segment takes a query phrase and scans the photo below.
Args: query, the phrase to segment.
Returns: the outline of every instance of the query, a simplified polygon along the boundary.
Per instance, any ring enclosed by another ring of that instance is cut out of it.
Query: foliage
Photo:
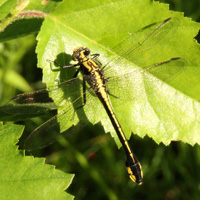
[[[158,143],[162,142],[168,144],[174,140],[181,140],[193,145],[199,142],[199,113],[200,86],[199,77],[200,73],[199,64],[199,46],[193,39],[198,33],[199,25],[177,12],[169,11],[166,5],[152,2],[148,0],[142,1],[133,0],[119,1],[115,0],[93,1],[64,1],[60,3],[54,0],[45,5],[43,1],[33,0],[31,1],[20,1],[15,5],[16,1],[4,1],[0,2],[1,16],[1,31],[0,36],[1,44],[0,69],[1,83],[0,87],[1,105],[8,99],[14,96],[15,89],[24,92],[41,88],[41,72],[35,67],[36,61],[34,52],[35,34],[39,31],[37,47],[38,66],[43,68],[43,81],[49,86],[55,84],[57,73],[51,71],[47,59],[54,60],[65,66],[72,60],[70,56],[74,48],[81,45],[89,47],[93,53],[100,53],[102,62],[107,62],[107,55],[111,55],[110,50],[131,33],[135,32],[141,34],[149,31],[153,27],[169,17],[175,20],[168,35],[163,32],[164,39],[159,38],[153,43],[149,43],[154,47],[140,59],[136,56],[129,60],[130,67],[135,70],[137,66],[144,67],[175,57],[184,58],[183,70],[172,80],[149,74],[143,77],[143,85],[138,87],[138,91],[146,87],[145,95],[149,97],[146,102],[141,96],[138,101],[124,102],[119,106],[112,98],[113,106],[122,125],[129,138],[132,131],[143,138],[146,134]],[[144,186],[138,187],[129,180],[125,173],[122,149],[117,150],[108,135],[103,134],[102,126],[97,125],[85,127],[79,134],[71,135],[69,141],[63,140],[41,152],[31,152],[35,155],[43,156],[47,155],[47,162],[54,164],[63,171],[76,173],[77,175],[69,191],[79,198],[96,199],[106,198],[111,199],[122,199],[143,198],[154,199],[193,198],[197,197],[199,191],[197,187],[199,180],[198,172],[199,166],[199,146],[191,147],[185,144],[172,142],[171,146],[157,145],[147,137],[142,140],[135,135],[133,149],[142,164],[144,172]],[[96,108],[101,116],[101,121],[106,132],[110,131],[117,141],[108,119],[100,105],[95,102]],[[47,117],[28,119],[24,137],[40,124],[43,119]],[[88,112],[87,118],[94,124],[100,120],[92,111],[86,108]],[[56,98],[56,94],[52,94],[54,100],[58,107],[58,112],[63,113],[62,99]],[[190,14],[195,20],[200,19],[197,5]],[[63,70],[61,80],[73,76],[73,70],[68,73]],[[174,9],[178,10],[187,6],[180,6],[179,1],[173,1]],[[8,41],[31,33],[32,35],[12,41]],[[45,173],[54,173],[54,169],[49,167]],[[66,124],[64,120],[61,129],[66,130]],[[114,55],[121,55],[119,51],[114,51]],[[27,161],[37,162],[32,157]],[[39,190],[35,187],[35,191],[42,191],[43,185]],[[8,123],[8,132],[12,126]],[[65,185],[60,189],[63,190],[71,179]],[[139,97],[139,93],[135,93],[135,97]],[[57,190],[56,186],[50,192]],[[23,188],[22,192],[29,192]],[[47,191],[46,196],[52,194]],[[32,84],[28,86],[27,80]],[[37,167],[36,172],[41,171]],[[7,140],[12,140],[9,136]]]
[[[28,157],[24,155],[24,151],[17,150],[16,144],[23,130],[23,126],[8,124],[3,126],[1,122],[0,126],[1,146],[0,144],[1,158],[0,178],[1,182],[0,187],[1,191],[0,198],[9,200],[10,199],[73,199],[72,196],[64,192],[65,188],[70,184],[73,176],[57,170],[52,166],[48,165],[44,165],[44,159],[38,158]]]

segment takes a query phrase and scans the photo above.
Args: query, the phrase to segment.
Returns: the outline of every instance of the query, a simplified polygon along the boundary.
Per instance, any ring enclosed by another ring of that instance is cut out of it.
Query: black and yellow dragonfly
[[[49,87],[48,89],[19,95],[13,98],[12,101],[23,104],[40,103],[40,101],[45,102],[46,95],[49,91],[52,98],[60,99],[60,108],[63,104],[68,107],[60,110],[57,116],[54,117],[43,124],[31,133],[27,139],[25,145],[26,149],[33,149],[39,147],[45,146],[52,142],[56,137],[55,133],[51,135],[52,129],[59,130],[56,132],[63,132],[62,127],[60,131],[60,124],[69,122],[69,128],[74,124],[76,116],[81,124],[79,127],[86,125],[87,121],[85,119],[84,112],[87,112],[87,108],[91,108],[95,109],[96,102],[92,102],[96,95],[101,102],[124,149],[126,156],[126,169],[131,180],[141,185],[143,181],[143,175],[142,168],[140,163],[134,154],[127,140],[124,132],[116,116],[111,101],[118,101],[119,104],[124,103],[135,98],[133,94],[134,92],[131,80],[146,73],[150,73],[163,80],[171,79],[182,71],[184,66],[184,61],[178,56],[147,66],[136,66],[134,70],[129,67],[126,69],[119,67],[123,62],[128,64],[134,57],[136,63],[140,63],[141,55],[148,55],[148,50],[153,48],[159,43],[161,44],[172,36],[174,29],[171,27],[178,26],[178,22],[176,18],[168,18],[160,23],[156,23],[144,28],[141,33],[133,34],[126,39],[112,50],[116,54],[103,66],[99,60],[100,54],[91,54],[90,49],[81,46],[74,49],[72,59],[77,62],[75,64],[64,66],[59,66],[63,69],[67,69],[77,67],[74,77],[55,86]],[[75,125],[72,130],[77,131]],[[79,77],[79,71],[83,75]],[[154,55],[158,54],[155,50]],[[80,95],[80,87],[82,91]],[[55,62],[54,64],[60,65]],[[59,123],[57,120],[59,117]]]

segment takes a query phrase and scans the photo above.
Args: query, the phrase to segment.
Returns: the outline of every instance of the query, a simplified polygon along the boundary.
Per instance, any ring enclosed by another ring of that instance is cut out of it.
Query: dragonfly
[[[173,78],[182,72],[184,67],[184,61],[179,57],[175,57],[147,66],[142,66],[142,61],[140,60],[142,56],[148,56],[148,51],[154,48],[158,43],[162,44],[172,36],[175,29],[178,25],[178,20],[175,18],[168,18],[161,22],[153,24],[145,28],[141,31],[131,35],[111,50],[111,52],[116,52],[104,66],[100,58],[100,54],[92,54],[90,49],[82,46],[76,47],[73,52],[72,59],[77,63],[69,65],[62,66],[54,61],[54,64],[58,66],[62,69],[77,68],[73,78],[43,90],[18,95],[11,99],[20,104],[29,104],[36,103],[40,104],[48,102],[48,99],[55,98],[60,99],[59,105],[61,108],[57,115],[52,118],[33,131],[26,140],[25,145],[26,149],[32,149],[45,146],[54,141],[58,133],[66,131],[61,128],[61,123],[69,123],[68,128],[72,128],[74,132],[78,131],[89,122],[84,113],[91,109],[95,110],[95,106],[98,102],[94,99],[99,99],[104,108],[111,123],[121,143],[126,155],[126,169],[130,179],[140,185],[143,183],[143,174],[141,165],[130,146],[122,127],[117,117],[113,108],[112,101],[116,106],[135,99],[134,93],[137,86],[133,86],[132,79],[136,79],[142,75],[150,73],[164,81]],[[136,64],[134,69],[130,67],[125,68],[121,65],[128,65],[133,58]],[[79,126],[74,125],[78,120]],[[51,98],[46,94],[50,92]],[[158,51],[152,52],[156,55]],[[62,110],[63,103],[65,106]],[[50,131],[54,129],[58,131]],[[138,93],[136,97],[140,96]]]

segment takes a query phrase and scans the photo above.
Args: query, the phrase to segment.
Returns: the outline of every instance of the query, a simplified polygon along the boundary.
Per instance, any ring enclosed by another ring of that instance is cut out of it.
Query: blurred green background
[[[170,146],[158,145],[151,139],[147,137],[141,139],[135,135],[131,137],[130,144],[142,164],[144,173],[144,185],[138,186],[131,181],[127,176],[124,164],[125,162],[123,149],[118,150],[114,141],[109,134],[105,134],[100,124],[93,126],[89,126],[84,129],[82,133],[69,135],[68,140],[62,140],[40,151],[32,152],[34,155],[47,157],[47,162],[56,165],[56,168],[68,173],[72,173],[76,174],[72,184],[66,191],[76,196],[76,199],[143,199],[150,199],[154,200],[159,199],[165,200],[180,199],[200,199],[200,148],[198,145],[192,146],[179,142],[172,142]],[[42,82],[42,71],[37,68],[37,59],[35,51],[36,43],[36,34],[6,42],[0,44],[0,105],[4,105],[12,97],[19,93],[40,89],[46,87]],[[163,0],[159,2],[169,3],[171,11],[172,10],[185,12],[185,16],[190,17],[195,21],[200,22],[200,0]],[[46,120],[50,118],[50,115],[21,122],[25,124],[26,128],[22,140],[33,130]],[[200,36],[196,37],[200,42]]]

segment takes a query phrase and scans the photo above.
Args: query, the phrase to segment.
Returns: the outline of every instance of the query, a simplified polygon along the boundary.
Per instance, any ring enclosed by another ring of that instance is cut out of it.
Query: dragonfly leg
[[[80,70],[80,68],[78,69],[77,70],[74,75],[73,78],[76,78]]]
[[[80,63],[76,63],[78,64],[66,65],[68,66],[62,66],[62,68],[72,68],[80,65]]]
[[[70,68],[75,67],[80,65],[80,63],[69,65],[63,66],[55,61],[54,61],[47,59],[46,61],[50,63],[50,64],[54,63],[61,68]],[[60,69],[53,69],[51,65],[50,66],[52,71],[57,71]]]
[[[110,92],[106,87],[106,92],[110,95],[116,98],[120,98],[116,96],[110,93]]]
[[[77,70],[74,75],[72,81],[71,79],[70,84],[73,84],[74,80],[77,76],[80,71],[80,69],[77,69]]]
[[[91,59],[93,60],[97,59],[100,55],[101,54],[92,54],[92,56],[95,56]]]
[[[92,54],[93,58],[91,58],[91,60],[95,60],[96,63],[100,66],[102,66],[102,63],[98,60],[96,59],[101,55],[99,54]]]

